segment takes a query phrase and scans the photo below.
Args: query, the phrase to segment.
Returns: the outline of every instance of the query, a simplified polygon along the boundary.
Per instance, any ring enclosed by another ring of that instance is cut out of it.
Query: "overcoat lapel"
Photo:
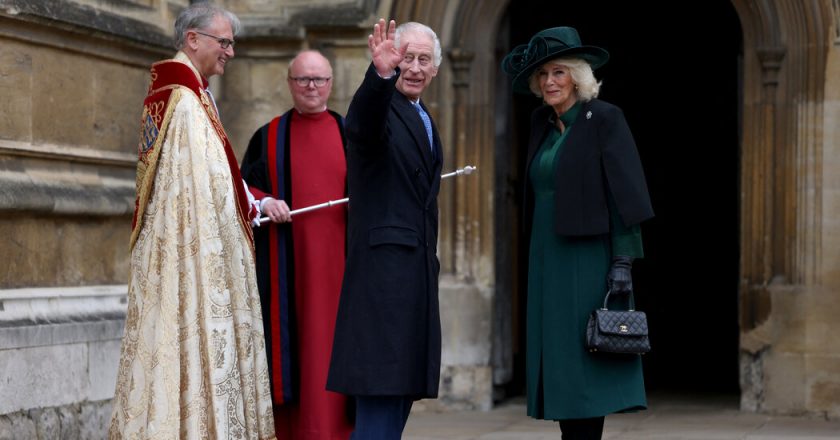
[[[406,126],[414,140],[416,146],[426,169],[430,177],[435,176],[432,172],[434,167],[434,159],[431,153],[431,149],[422,119],[417,111],[404,95],[397,93],[392,101],[396,113]]]
[[[435,201],[440,188],[441,180],[439,177],[443,166],[442,143],[440,140],[439,135],[433,120],[432,121],[433,139],[435,144],[434,148],[433,167],[431,175],[432,181],[432,186],[424,205],[427,207],[434,201]]]

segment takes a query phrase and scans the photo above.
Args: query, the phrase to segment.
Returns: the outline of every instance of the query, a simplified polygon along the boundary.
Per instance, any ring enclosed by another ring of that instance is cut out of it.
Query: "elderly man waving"
[[[357,405],[355,430],[352,439],[399,439],[414,400],[437,396],[441,353],[441,335],[438,294],[439,263],[436,254],[438,219],[437,201],[442,163],[442,146],[436,129],[420,96],[436,75],[441,59],[440,43],[435,33],[427,26],[417,23],[405,23],[400,26],[380,20],[369,37],[369,46],[373,61],[349,107],[346,124],[348,144],[348,176],[350,199],[347,259],[327,388],[355,397]]]

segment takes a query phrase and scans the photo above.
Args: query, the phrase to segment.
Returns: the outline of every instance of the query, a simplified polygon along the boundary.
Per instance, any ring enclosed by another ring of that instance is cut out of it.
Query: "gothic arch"
[[[750,337],[750,332],[769,319],[773,308],[770,297],[772,288],[793,289],[821,284],[822,194],[823,107],[827,56],[834,38],[831,2],[818,0],[731,0],[743,31],[743,53],[740,137],[741,159],[740,186],[740,280],[739,293],[742,377],[756,362],[756,354],[772,343],[767,339]],[[492,286],[494,278],[494,206],[493,202],[496,78],[501,73],[496,63],[495,38],[509,2],[418,0],[393,0],[392,13],[399,20],[409,19],[424,22],[439,30],[447,57],[441,74],[429,94],[446,137],[448,166],[472,163],[479,167],[479,179],[464,179],[442,190],[441,255],[444,272],[462,281]],[[745,407],[751,407],[750,401],[751,383],[742,383]]]
[[[813,159],[820,153],[821,142],[820,129],[809,122],[821,118],[826,58],[830,44],[831,8],[827,3],[817,0],[732,0],[744,32],[743,119],[743,231],[744,260],[741,268],[746,285],[766,285],[774,279],[788,283],[819,282],[813,270],[819,259],[819,185],[816,179],[821,173]],[[396,18],[422,21],[439,30],[447,55],[444,76],[431,91],[440,113],[442,103],[459,110],[444,115],[453,155],[480,161],[483,170],[491,171],[493,128],[494,78],[499,74],[493,51],[500,20],[508,5],[507,1],[489,3],[478,0],[463,0],[457,3],[437,0],[395,0],[392,8]],[[482,203],[475,220],[492,218],[492,205]],[[476,237],[489,237],[480,232]]]
[[[816,269],[820,261],[821,225],[820,179],[822,175],[819,158],[822,151],[822,133],[815,121],[822,119],[826,59],[830,43],[829,32],[831,9],[823,2],[733,0],[733,4],[740,18],[744,35],[744,53],[742,165],[742,261],[741,265],[742,325],[746,331],[759,325],[767,316],[767,286],[771,284],[816,284],[820,282]]]

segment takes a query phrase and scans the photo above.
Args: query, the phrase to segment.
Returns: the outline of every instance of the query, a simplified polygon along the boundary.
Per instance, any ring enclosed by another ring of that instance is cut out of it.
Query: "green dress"
[[[534,194],[534,208],[529,257],[526,360],[528,415],[540,419],[559,420],[600,417],[612,413],[645,409],[646,403],[640,356],[591,353],[584,347],[586,322],[591,311],[602,306],[606,288],[606,278],[612,254],[642,257],[641,235],[638,225],[624,228],[615,210],[611,208],[611,233],[597,236],[567,237],[557,235],[554,228],[554,179],[555,161],[561,159],[564,142],[581,107],[580,101],[560,117],[566,128],[562,135],[558,129],[551,130],[532,162],[529,175]],[[611,302],[611,309],[626,305],[626,298]]]

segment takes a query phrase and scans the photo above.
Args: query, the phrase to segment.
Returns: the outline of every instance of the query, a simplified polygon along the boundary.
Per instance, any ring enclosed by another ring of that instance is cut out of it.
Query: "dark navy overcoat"
[[[371,64],[351,103],[345,120],[349,193],[348,252],[327,385],[327,389],[350,395],[399,395],[420,398],[437,396],[440,370],[441,336],[438,291],[439,262],[436,253],[438,222],[437,196],[439,192],[442,163],[441,145],[437,131],[432,123],[434,144],[431,148],[422,120],[411,102],[394,87],[399,74],[387,80],[379,77]]]

